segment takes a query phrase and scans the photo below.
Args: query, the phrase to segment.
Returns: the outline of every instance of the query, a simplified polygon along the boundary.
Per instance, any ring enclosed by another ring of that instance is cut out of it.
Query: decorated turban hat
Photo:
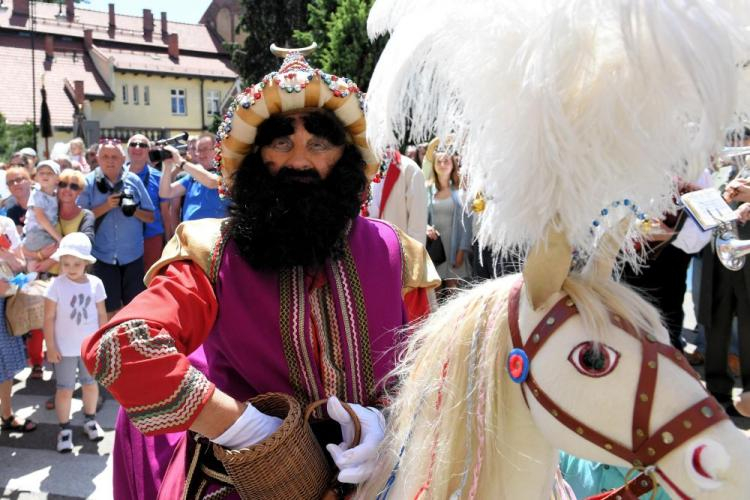
[[[272,44],[271,49],[274,54],[286,56],[279,70],[268,74],[258,83],[247,88],[235,98],[217,132],[215,164],[222,177],[222,190],[225,195],[231,184],[233,175],[240,166],[244,158],[255,150],[255,141],[258,128],[270,116],[297,111],[327,109],[334,113],[346,130],[348,141],[357,147],[365,163],[365,172],[370,179],[374,176],[379,166],[379,160],[371,151],[365,138],[366,126],[363,108],[364,94],[351,80],[326,73],[309,65],[304,56],[315,48],[315,44],[305,49],[280,49]]]

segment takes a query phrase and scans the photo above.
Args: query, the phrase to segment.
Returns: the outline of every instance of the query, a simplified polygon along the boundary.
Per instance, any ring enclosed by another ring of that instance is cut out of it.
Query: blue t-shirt
[[[159,196],[159,185],[162,174],[160,171],[147,164],[140,172],[135,174],[140,178],[148,193],[154,206],[154,222],[145,224],[144,233],[144,238],[148,238],[159,235],[164,234],[164,229],[160,207],[161,202],[169,201]],[[129,168],[129,163],[126,167]]]
[[[571,487],[578,498],[584,498],[602,493],[623,486],[627,472],[626,468],[603,464],[582,459],[561,451],[559,455],[561,472],[565,480]],[[670,500],[669,495],[660,487],[656,495],[656,500]],[[651,492],[641,496],[640,500],[650,500]]]
[[[115,265],[123,265],[131,263],[143,255],[144,247],[144,223],[134,216],[125,216],[121,208],[115,207],[96,221],[95,237],[92,253],[94,257],[105,263]],[[110,195],[116,192],[120,192],[126,189],[132,193],[134,202],[143,210],[154,211],[154,207],[150,197],[143,184],[138,176],[123,169],[120,179],[113,185],[106,177],[102,178],[107,187],[106,192],[102,193],[97,186],[97,174],[101,176],[101,170],[98,168],[86,176],[86,183],[78,199],[78,204],[83,208],[92,209],[105,203]]]
[[[180,184],[185,188],[185,194],[183,202],[182,221],[196,220],[207,218],[222,218],[226,217],[229,203],[227,199],[221,199],[217,189],[209,189],[188,175],[179,180]]]

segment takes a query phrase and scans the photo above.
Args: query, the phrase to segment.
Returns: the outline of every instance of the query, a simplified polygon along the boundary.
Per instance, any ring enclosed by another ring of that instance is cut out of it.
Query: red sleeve
[[[407,312],[407,318],[410,323],[421,319],[427,316],[430,312],[430,305],[427,293],[427,289],[423,288],[418,288],[411,290],[404,295],[404,301]]]
[[[201,372],[191,366],[186,356],[202,344],[214,323],[218,308],[216,297],[209,279],[197,264],[189,261],[179,261],[169,264],[164,271],[153,279],[148,289],[139,295],[93,336],[87,338],[82,347],[82,357],[90,373],[113,394],[127,412],[134,425],[147,435],[186,430],[190,426],[212,394],[214,387]]]

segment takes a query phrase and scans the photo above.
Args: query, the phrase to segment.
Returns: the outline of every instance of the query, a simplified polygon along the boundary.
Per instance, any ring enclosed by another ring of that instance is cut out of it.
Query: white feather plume
[[[558,220],[571,243],[585,254],[595,245],[594,219],[613,227],[628,211],[611,207],[613,202],[627,198],[653,217],[670,208],[676,178],[696,179],[711,155],[722,146],[726,129],[750,101],[737,98],[742,63],[749,60],[748,34],[743,25],[750,15],[750,0],[474,0],[468,1],[376,0],[367,23],[371,34],[388,32],[392,35],[373,74],[367,103],[368,141],[378,152],[405,139],[407,132],[415,139],[454,134],[471,195],[482,192],[487,200],[481,219],[479,243],[497,248],[524,247],[543,239],[547,225]],[[606,218],[599,215],[604,208],[611,212]]]

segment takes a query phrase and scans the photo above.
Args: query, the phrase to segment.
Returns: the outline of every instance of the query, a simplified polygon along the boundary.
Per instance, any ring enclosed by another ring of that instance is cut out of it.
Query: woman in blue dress
[[[13,379],[15,375],[26,367],[26,355],[22,337],[12,336],[7,328],[4,315],[5,307],[5,300],[4,296],[10,286],[5,279],[0,279],[0,431],[28,432],[36,429],[36,424],[28,419],[23,420],[16,417],[13,413],[11,398]],[[0,262],[13,273],[23,270],[24,262],[21,251],[21,243],[14,222],[6,217],[0,215]]]

